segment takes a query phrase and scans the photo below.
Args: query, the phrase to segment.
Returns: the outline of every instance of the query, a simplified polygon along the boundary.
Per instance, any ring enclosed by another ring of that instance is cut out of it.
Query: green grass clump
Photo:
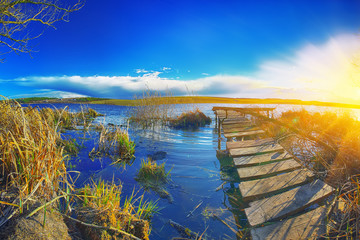
[[[170,122],[170,126],[177,129],[198,129],[196,128],[202,127],[211,123],[211,118],[207,116],[202,112],[198,109],[194,110],[196,111],[190,111],[182,114],[177,118],[171,121]]]
[[[167,172],[165,170],[165,163],[159,164],[156,162],[148,158],[147,160],[142,159],[141,167],[137,175],[137,180],[146,188],[152,188],[161,186],[165,184],[169,181],[169,178],[171,170]]]
[[[157,204],[151,201],[144,201],[144,195],[137,197],[133,190],[132,195],[124,198],[122,195],[122,185],[117,185],[113,183],[106,183],[101,180],[96,183],[88,184],[78,192],[79,202],[79,206],[77,210],[78,218],[85,222],[90,222],[97,225],[119,229],[134,235],[142,239],[148,239],[150,232],[149,221],[157,211]],[[118,237],[110,239],[127,239],[126,237],[108,230],[100,230],[92,228],[83,229],[87,236],[98,239],[108,239],[108,237],[112,235]]]
[[[108,156],[112,158],[115,163],[122,163],[131,164],[135,157],[135,143],[131,140],[127,130],[116,126],[112,127],[113,126],[106,127],[102,125],[97,127],[101,130],[98,142],[97,147],[93,149],[90,153],[90,157],[95,157]]]
[[[68,138],[60,139],[57,141],[58,146],[62,148],[63,148],[65,153],[70,155],[73,156],[77,156],[80,150],[80,148],[81,146],[77,143],[75,138],[71,138],[72,137]]]

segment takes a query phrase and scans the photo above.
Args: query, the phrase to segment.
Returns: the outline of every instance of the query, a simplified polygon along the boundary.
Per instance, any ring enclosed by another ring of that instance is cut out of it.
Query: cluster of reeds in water
[[[263,128],[267,130],[268,135],[275,138],[290,152],[316,173],[321,178],[331,185],[339,189],[339,193],[335,200],[336,203],[342,205],[340,217],[330,219],[334,224],[327,237],[342,238],[359,238],[360,234],[360,126],[360,122],[348,112],[338,113],[332,112],[312,113],[303,109],[299,111],[291,110],[283,113],[275,119],[270,120],[260,116],[259,118]]]
[[[203,114],[201,111],[192,104],[182,104],[182,100],[173,96],[171,92],[166,92],[163,96],[160,92],[148,90],[144,92],[141,96],[135,96],[135,105],[129,112],[129,119],[131,123],[135,123],[143,128],[148,128],[158,126],[168,126],[180,129],[194,129],[211,123],[211,119]],[[182,109],[182,113],[179,117],[177,114],[179,111],[179,105]]]
[[[117,126],[105,126],[101,124],[96,127],[100,130],[97,146],[90,152],[89,156],[93,158],[95,157],[108,156],[113,159],[114,162],[117,163],[131,164],[134,159],[135,148],[135,144],[130,138],[127,129],[123,129]]]
[[[41,208],[47,205],[57,205],[56,209],[66,214],[70,212],[70,205],[78,206],[74,201],[79,198],[89,209],[94,207],[99,215],[105,211],[115,211],[116,216],[109,214],[106,219],[98,224],[106,224],[114,231],[123,236],[134,239],[135,237],[126,233],[131,227],[132,220],[141,221],[141,219],[149,219],[157,207],[154,203],[145,201],[143,195],[137,198],[133,195],[125,200],[124,204],[120,207],[121,184],[117,185],[108,183],[102,181],[86,186],[81,190],[76,190],[67,169],[67,154],[63,151],[68,145],[60,133],[66,129],[76,129],[79,124],[85,128],[89,126],[93,118],[100,115],[91,109],[77,113],[72,113],[65,109],[61,110],[47,108],[41,109],[30,107],[24,107],[15,101],[4,99],[0,101],[0,174],[2,179],[2,188],[13,189],[18,196],[11,202],[0,201],[0,205],[10,207],[5,211],[7,215],[0,219],[0,227],[18,212],[22,212],[30,199],[45,204]],[[132,157],[134,152],[134,144],[130,139],[127,132],[116,128],[110,132],[105,127],[100,140],[100,148],[104,151],[117,151],[113,153],[125,157]],[[145,220],[141,229],[145,231],[143,238],[148,238],[149,228]],[[75,151],[76,146],[72,146],[67,152]],[[73,145],[77,145],[75,140],[70,138]],[[124,147],[127,152],[123,155]],[[116,218],[121,215],[126,217]]]
[[[167,171],[166,173],[165,167],[165,163],[159,164],[155,161],[153,161],[149,158],[148,157],[145,161],[144,158],[141,163],[141,167],[137,175],[137,180],[142,184],[145,189],[154,188],[152,189],[160,188],[169,181],[169,178],[171,170]]]

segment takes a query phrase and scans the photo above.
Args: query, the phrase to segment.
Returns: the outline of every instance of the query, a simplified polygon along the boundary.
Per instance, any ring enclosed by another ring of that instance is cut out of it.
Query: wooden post
[[[215,113],[215,127],[217,127],[218,117],[216,110]]]
[[[218,123],[218,128],[217,126],[218,134],[218,150],[221,150],[221,128],[220,127],[221,121],[219,118]]]

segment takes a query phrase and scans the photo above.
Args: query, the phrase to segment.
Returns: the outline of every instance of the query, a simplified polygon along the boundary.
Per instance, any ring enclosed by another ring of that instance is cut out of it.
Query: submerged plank
[[[250,155],[262,154],[263,153],[280,151],[284,151],[284,150],[281,145],[277,144],[272,144],[257,146],[254,147],[240,148],[231,149],[229,150],[230,156],[234,157]]]
[[[249,140],[242,141],[228,142],[226,143],[226,147],[227,149],[242,148],[258,146],[272,144],[276,143],[274,142],[276,141],[272,138],[267,138],[263,139]]]
[[[270,225],[264,226],[266,227],[256,228],[251,230],[252,240],[268,240],[272,239],[283,240],[292,239],[296,240],[307,239],[315,239],[326,231],[326,220],[327,208],[320,207],[316,209],[301,215],[294,218],[289,219]]]
[[[239,188],[245,202],[254,199],[266,196],[284,190],[304,184],[311,180],[315,176],[312,172],[306,169],[299,169],[292,172],[279,175],[263,179],[257,180],[253,180],[245,182],[241,182],[239,185]]]
[[[300,168],[301,166],[298,162],[293,159],[282,161],[258,166],[242,168],[237,169],[239,176],[241,180],[247,180],[277,174],[283,172],[287,172]]]
[[[236,167],[242,167],[255,166],[260,164],[272,162],[277,161],[282,161],[288,159],[292,157],[288,152],[284,151],[285,152],[275,152],[267,153],[259,155],[245,156],[233,158],[234,163]]]
[[[266,133],[262,130],[255,130],[253,131],[240,132],[234,133],[224,133],[225,138],[241,137],[255,135]]]
[[[266,222],[280,219],[296,213],[301,211],[313,204],[319,202],[333,193],[334,189],[330,186],[320,180],[315,180],[315,181],[274,196],[261,200],[255,201],[250,203],[250,207],[245,209],[245,212],[251,226],[255,226]]]

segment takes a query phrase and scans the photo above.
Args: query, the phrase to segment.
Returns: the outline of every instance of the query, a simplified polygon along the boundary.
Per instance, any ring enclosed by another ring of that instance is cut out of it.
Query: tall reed
[[[135,151],[135,144],[130,138],[128,131],[117,126],[110,126],[106,127],[103,125],[98,125],[97,128],[100,129],[99,139],[96,147],[90,152],[90,156],[95,157],[108,156],[112,158],[115,163],[122,163],[131,164],[135,157],[134,155]]]
[[[334,200],[342,206],[333,208],[333,211],[329,218],[330,223],[330,229],[325,238],[348,239],[358,239],[360,236],[360,122],[348,112],[341,113],[329,112],[317,113],[312,113],[303,109],[299,111],[288,111],[283,113],[276,119],[267,119],[264,117],[258,116],[263,127],[267,132],[269,136],[274,137],[290,152],[316,173],[320,177],[329,184],[339,189],[338,194]]]
[[[59,192],[64,184],[68,184],[66,167],[64,162],[63,149],[57,146],[57,141],[61,137],[56,125],[51,124],[38,109],[29,107],[23,107],[15,101],[4,99],[0,103],[0,163],[1,173],[7,184],[13,186],[18,189],[20,198],[26,198],[31,193],[46,199],[50,199]]]
[[[102,179],[97,182],[93,182],[80,189],[78,195],[80,207],[77,210],[78,218],[88,223],[89,221],[98,225],[110,227],[125,231],[143,239],[148,239],[150,232],[150,227],[148,222],[157,211],[157,204],[151,201],[147,201],[144,199],[144,195],[137,197],[135,192],[133,191],[131,195],[126,197],[122,196],[122,184],[105,183]],[[86,232],[97,239],[108,239],[111,235],[119,237],[118,235],[105,230],[99,232],[93,229],[85,229]],[[126,236],[122,236],[122,239],[127,239]]]
[[[175,104],[179,104],[179,99],[173,97],[173,93],[167,91],[164,95],[156,91],[146,90],[143,94],[139,96],[135,96],[135,106],[130,109],[129,114],[129,119],[131,123],[134,123],[144,128],[153,127],[157,125],[163,126],[167,123],[170,118],[174,116],[175,112]]]

